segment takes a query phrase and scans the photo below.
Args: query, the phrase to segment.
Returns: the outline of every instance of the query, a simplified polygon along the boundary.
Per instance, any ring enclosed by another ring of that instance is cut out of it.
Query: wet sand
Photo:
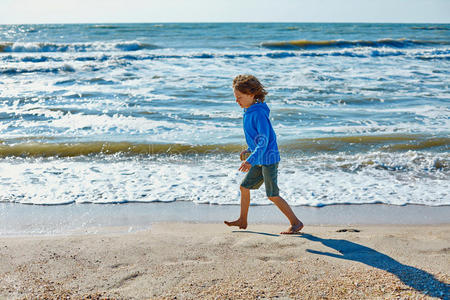
[[[143,231],[126,233],[105,229],[102,233],[41,236],[0,237],[0,299],[44,298],[135,299],[281,299],[406,299],[449,298],[450,224],[428,225],[340,225],[306,226],[301,235],[281,236],[279,232],[286,229],[286,225],[274,224],[249,224],[248,230],[235,230],[222,224],[212,223],[190,223],[160,222]]]
[[[223,220],[231,220],[237,217],[240,209],[238,205],[220,205],[196,204],[188,201],[110,204],[75,204],[50,206],[46,205],[26,205],[19,203],[0,203],[0,236],[11,235],[71,234],[76,233],[97,233],[114,229],[117,233],[121,232],[125,233],[148,229],[156,222],[175,222],[219,223]],[[350,225],[359,224],[374,225],[378,224],[395,225],[435,225],[449,223],[450,206],[438,206],[408,205],[402,206],[378,204],[347,205],[330,205],[322,207],[300,206],[291,206],[294,212],[306,225]],[[250,224],[286,224],[286,217],[273,205],[250,205],[248,220]]]

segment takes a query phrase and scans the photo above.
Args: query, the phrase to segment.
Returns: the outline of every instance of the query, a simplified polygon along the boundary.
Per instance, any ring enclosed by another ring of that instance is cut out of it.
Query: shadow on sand
[[[403,283],[420,292],[429,296],[436,297],[443,299],[449,299],[449,285],[438,280],[431,274],[420,269],[411,266],[405,265],[384,254],[373,249],[356,243],[341,239],[325,239],[309,234],[303,233],[300,237],[316,242],[319,242],[328,247],[338,251],[341,255],[328,252],[324,252],[308,249],[306,251],[311,253],[360,262],[372,267],[389,272],[398,277]]]

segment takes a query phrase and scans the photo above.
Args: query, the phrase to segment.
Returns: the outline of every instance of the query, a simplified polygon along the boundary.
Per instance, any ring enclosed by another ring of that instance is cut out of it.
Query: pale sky
[[[426,23],[450,23],[450,0],[299,0],[150,0],[0,0],[0,24],[41,23],[104,23],[127,22],[256,22],[361,22]]]

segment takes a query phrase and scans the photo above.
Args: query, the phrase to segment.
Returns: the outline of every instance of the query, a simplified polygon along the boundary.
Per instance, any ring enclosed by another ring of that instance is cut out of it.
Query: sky
[[[379,22],[402,23],[450,23],[450,0],[298,0],[149,0],[0,0],[0,24],[61,23],[94,23],[147,22],[151,23],[168,22]]]

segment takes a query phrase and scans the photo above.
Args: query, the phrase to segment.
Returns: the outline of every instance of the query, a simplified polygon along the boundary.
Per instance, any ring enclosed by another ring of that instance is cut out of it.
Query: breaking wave
[[[274,49],[286,50],[290,49],[294,50],[303,49],[338,48],[370,47],[376,48],[381,47],[400,48],[404,48],[420,46],[450,45],[450,41],[431,41],[421,40],[399,39],[393,39],[387,38],[374,41],[368,40],[357,40],[353,41],[345,40],[329,40],[319,41],[299,40],[275,42],[264,42],[260,45],[265,48]]]
[[[219,144],[201,145],[179,144],[139,144],[127,142],[115,142],[99,141],[95,142],[63,143],[28,142],[15,143],[10,141],[0,141],[0,157],[74,157],[78,156],[123,154],[130,155],[156,155],[160,154],[175,155],[198,155],[239,153],[244,147],[239,144]],[[292,142],[280,145],[280,150],[289,153],[319,153],[356,151],[360,152],[378,150],[394,152],[399,151],[440,149],[446,151],[450,150],[450,138],[444,137],[429,137],[422,135],[386,135],[382,136],[351,136],[299,139]],[[21,141],[27,139],[21,137]]]
[[[263,53],[247,52],[224,53],[218,52],[205,52],[181,54],[144,53],[116,54],[106,54],[104,53],[91,55],[87,53],[73,58],[74,61],[89,62],[102,62],[110,60],[121,61],[163,60],[168,59],[243,59],[261,58],[280,59],[294,57],[349,57],[356,58],[387,57],[402,56],[413,59],[428,60],[446,60],[450,59],[450,49],[431,49],[415,50],[393,49],[339,49],[325,50],[319,49],[315,51],[290,51],[282,50]],[[63,58],[42,54],[34,56],[29,55],[25,56],[5,55],[0,57],[0,61],[11,62],[39,63],[46,62],[62,62]]]
[[[123,41],[125,42],[111,43],[103,43],[99,42],[93,43],[59,43],[37,42],[24,43],[18,42],[13,43],[13,42],[0,43],[0,52],[14,52],[28,53],[39,52],[79,52],[102,51],[134,51],[160,48],[157,46],[152,44],[139,42],[140,41]]]

